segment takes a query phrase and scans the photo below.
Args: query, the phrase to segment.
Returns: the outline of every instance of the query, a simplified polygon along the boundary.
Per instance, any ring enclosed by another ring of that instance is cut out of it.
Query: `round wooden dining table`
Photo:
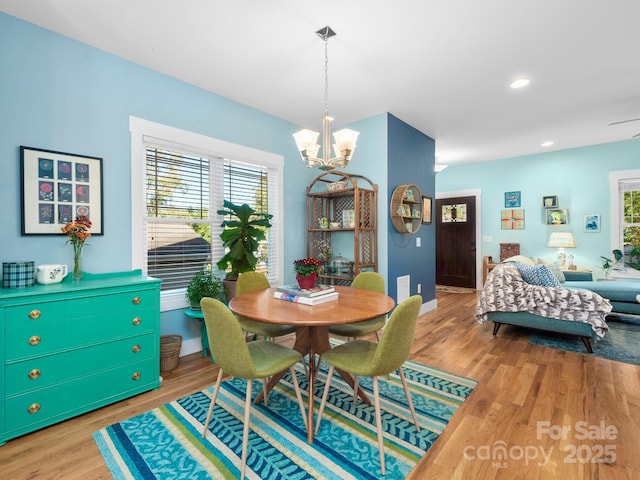
[[[315,358],[331,348],[329,340],[329,326],[354,323],[375,318],[390,312],[395,306],[394,299],[384,294],[369,290],[340,286],[334,286],[339,295],[337,300],[311,306],[274,298],[275,288],[252,291],[233,298],[229,303],[229,307],[236,315],[267,323],[296,326],[296,336],[293,348],[304,356],[309,355],[309,381],[307,427],[307,438],[309,443],[313,443],[314,399],[313,390],[316,373],[316,365]],[[354,378],[347,372],[335,369],[353,388]],[[286,372],[270,379],[267,388],[272,388]],[[362,389],[358,389],[359,396],[365,401],[370,401]],[[262,394],[255,401],[260,401]]]

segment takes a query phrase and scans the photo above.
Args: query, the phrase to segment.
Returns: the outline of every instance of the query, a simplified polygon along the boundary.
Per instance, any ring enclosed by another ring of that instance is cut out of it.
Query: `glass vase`
[[[81,258],[82,248],[78,249],[74,249],[74,254],[73,265],[72,276],[74,281],[79,281],[82,279]]]

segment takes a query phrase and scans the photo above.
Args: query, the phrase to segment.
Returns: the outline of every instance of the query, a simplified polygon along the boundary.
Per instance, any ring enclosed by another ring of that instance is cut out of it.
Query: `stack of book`
[[[320,284],[308,289],[301,289],[297,283],[278,287],[274,295],[275,298],[287,301],[299,303],[307,305],[315,305],[336,300],[338,299],[339,294],[333,286]]]

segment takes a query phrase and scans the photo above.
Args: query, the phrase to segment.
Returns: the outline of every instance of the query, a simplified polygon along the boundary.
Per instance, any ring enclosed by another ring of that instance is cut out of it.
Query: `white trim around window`
[[[283,258],[283,221],[284,203],[282,191],[283,179],[284,157],[276,154],[229,142],[130,116],[129,121],[129,128],[131,136],[131,216],[132,268],[146,270],[146,262],[144,249],[145,237],[144,225],[140,220],[145,211],[145,200],[144,183],[146,146],[150,144],[175,148],[207,156],[213,156],[256,164],[274,169],[277,182],[280,187],[277,192],[277,208],[272,223],[272,229],[278,241],[268,247],[277,249],[277,261],[275,266],[275,282],[282,283],[284,277]],[[188,307],[184,294],[168,293],[161,294],[161,312]]]
[[[622,212],[620,188],[619,186],[621,181],[640,178],[640,168],[634,170],[612,171],[609,173],[610,185],[610,219],[610,250],[623,248],[622,227],[622,220],[621,216]]]

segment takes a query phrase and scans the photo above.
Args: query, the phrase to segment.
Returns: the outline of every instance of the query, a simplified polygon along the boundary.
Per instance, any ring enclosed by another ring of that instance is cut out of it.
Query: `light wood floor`
[[[579,354],[528,345],[529,331],[504,325],[496,338],[492,336],[490,325],[478,325],[473,318],[477,294],[458,294],[437,292],[438,309],[419,318],[412,358],[437,368],[478,380],[478,386],[454,416],[443,433],[410,475],[410,479],[599,479],[640,479],[640,367]],[[10,441],[0,448],[0,479],[88,479],[111,478],[92,438],[92,432],[213,384],[218,368],[197,354],[181,358],[179,367],[170,373],[163,372],[164,380],[161,388]],[[548,425],[553,435],[563,428],[568,431],[565,439],[555,439],[542,429]],[[500,459],[487,458],[499,452],[497,445],[506,446],[506,454]],[[596,438],[580,438],[586,429]],[[614,457],[615,461],[607,463],[595,462]],[[608,431],[594,431],[603,425]],[[549,458],[542,457],[541,448]]]

